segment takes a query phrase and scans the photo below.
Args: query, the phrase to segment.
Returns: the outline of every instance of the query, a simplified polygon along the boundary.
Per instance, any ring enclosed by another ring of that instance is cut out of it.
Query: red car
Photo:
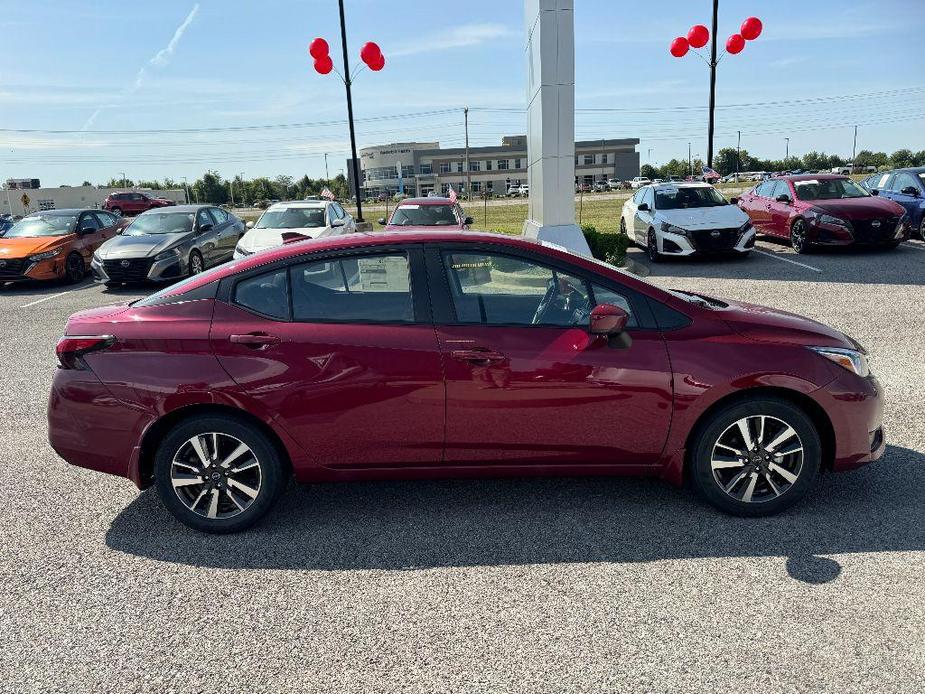
[[[389,220],[382,218],[378,220],[380,225],[386,225],[385,231],[393,231],[413,229],[436,228],[440,230],[467,230],[474,222],[473,218],[465,215],[461,207],[456,202],[444,197],[425,197],[423,198],[410,198],[403,201],[395,208]]]
[[[738,204],[749,216],[757,232],[789,240],[797,253],[810,252],[814,247],[859,244],[895,247],[908,238],[911,230],[908,217],[901,205],[871,194],[847,176],[822,174],[803,174],[767,179],[738,199]]]
[[[881,388],[868,369],[864,349],[849,337],[820,323],[772,309],[659,288],[603,263],[523,238],[481,233],[406,232],[354,234],[292,243],[202,273],[140,301],[83,311],[72,316],[56,348],[59,361],[48,404],[50,443],[71,464],[130,478],[139,487],[155,484],[167,507],[184,523],[207,532],[233,532],[253,524],[275,504],[291,474],[300,482],[510,475],[651,475],[679,484],[687,477],[707,500],[726,512],[754,516],[778,512],[805,496],[820,469],[849,470],[878,459],[884,451]]]
[[[177,205],[174,201],[163,198],[155,198],[140,192],[120,192],[110,194],[103,203],[102,207],[118,215],[136,215],[151,209]]]

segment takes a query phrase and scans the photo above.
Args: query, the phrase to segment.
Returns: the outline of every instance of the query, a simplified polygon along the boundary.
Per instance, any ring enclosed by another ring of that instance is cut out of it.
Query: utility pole
[[[852,158],[851,164],[852,170],[852,173],[854,169],[854,165],[856,157],[857,138],[858,130],[858,125],[854,125],[854,140]]]
[[[186,204],[190,204],[190,199],[188,183],[187,178],[185,175],[183,178],[182,176],[184,183],[184,188]]]
[[[325,172],[326,176],[325,177],[327,182],[331,181],[330,180],[328,165],[328,154],[326,151],[324,154]]]
[[[125,188],[126,186],[126,176],[125,172],[120,172],[122,176],[122,187]]]
[[[242,205],[246,205],[246,190],[245,175],[243,171],[239,173],[241,181],[241,199]]]
[[[707,167],[712,168],[713,159],[714,121],[717,55],[718,6],[720,0],[713,0],[712,25],[711,45],[710,78],[709,116],[708,135],[708,144]]]
[[[471,174],[469,156],[469,145],[468,122],[468,107],[464,107],[465,150],[465,162],[467,186],[466,192],[469,200],[471,200]]]
[[[785,164],[786,166],[786,162],[789,158],[789,143],[790,139],[789,137],[785,137],[786,144],[785,155]]]
[[[233,186],[233,179],[229,179],[229,190],[231,202],[231,206],[234,207]]]
[[[735,182],[738,183],[739,182],[740,162],[741,130],[737,130],[737,146],[736,169],[736,173]]]
[[[692,158],[691,149],[691,144],[689,141],[689,174],[692,178],[693,176]]]
[[[339,0],[339,10],[342,42],[344,73],[344,79],[346,90],[352,159],[351,164],[353,172],[355,195],[356,195],[357,215],[356,221],[363,223],[359,164],[357,154],[352,101],[347,40],[345,19],[344,0]]]

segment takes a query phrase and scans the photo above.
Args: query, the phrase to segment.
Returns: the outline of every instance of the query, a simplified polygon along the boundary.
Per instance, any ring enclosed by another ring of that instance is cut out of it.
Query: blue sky
[[[46,185],[100,181],[126,173],[131,178],[199,176],[209,167],[225,175],[323,175],[326,151],[332,176],[343,169],[348,147],[344,88],[333,73],[323,78],[313,71],[306,44],[315,36],[327,37],[337,66],[341,61],[336,0],[222,0],[160,0],[156,3],[0,1],[0,139],[0,178],[40,177]],[[792,154],[817,149],[850,156],[854,123],[861,124],[858,149],[925,149],[925,74],[920,50],[925,27],[925,3],[921,0],[845,0],[818,2],[721,0],[719,34],[723,43],[747,15],[758,14],[766,24],[763,35],[737,56],[727,56],[719,66],[716,148],[735,145],[736,130],[742,130],[742,146],[758,156],[783,156],[787,136]],[[462,106],[470,105],[470,143],[495,144],[505,134],[524,133],[525,78],[523,1],[519,0],[467,0],[460,2],[346,0],[351,59],[356,60],[363,41],[377,40],[388,60],[383,72],[358,75],[354,94],[359,146],[397,141],[436,140],[449,147],[462,145]],[[665,0],[655,3],[608,0],[576,0],[576,133],[579,138],[640,136],[642,161],[686,157],[688,141],[696,154],[705,154],[708,69],[695,55],[676,60],[667,53],[670,40],[696,23],[709,24],[710,0]],[[213,128],[213,132],[115,133],[109,131]],[[298,124],[312,126],[223,131],[219,128]],[[8,130],[75,131],[71,133],[13,133]]]

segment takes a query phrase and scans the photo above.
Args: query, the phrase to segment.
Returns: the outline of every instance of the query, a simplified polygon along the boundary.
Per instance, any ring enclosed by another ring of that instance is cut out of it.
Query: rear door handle
[[[477,349],[455,350],[451,351],[451,357],[457,360],[479,365],[484,365],[506,361],[506,356],[498,352],[485,349]]]
[[[240,344],[253,349],[263,349],[280,344],[281,341],[279,337],[263,333],[251,333],[247,334],[234,334],[230,335],[230,342],[234,344]]]

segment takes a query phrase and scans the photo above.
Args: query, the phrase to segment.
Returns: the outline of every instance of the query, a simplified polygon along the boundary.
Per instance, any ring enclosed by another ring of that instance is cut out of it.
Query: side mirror
[[[474,224],[474,218],[470,216],[466,216],[463,221],[464,225],[470,225]]]
[[[331,222],[331,227],[341,227],[345,225],[346,224],[346,220],[341,218],[342,219],[333,219]]]
[[[779,202],[788,204],[792,201],[791,200],[790,196],[786,194],[781,194],[776,197],[775,200]]]
[[[198,228],[199,233],[205,233],[212,230],[214,226],[214,225],[210,223],[207,223],[202,225]]]
[[[875,188],[869,190],[870,195],[875,196],[879,196],[879,190]]]
[[[253,221],[248,221],[245,226],[246,226],[247,229],[253,229],[255,225],[255,222]]]
[[[642,203],[638,205],[637,210],[640,211],[647,211],[650,209],[648,204],[646,203]]]
[[[382,217],[378,219],[378,223],[383,226],[387,224],[387,221],[385,217]]]
[[[80,235],[86,235],[91,234],[96,231],[97,231],[97,229],[90,227],[81,227],[78,231],[79,236]]]
[[[730,204],[734,205],[738,204],[739,200],[739,198],[737,197],[731,197],[729,201],[731,203]]]
[[[599,304],[591,310],[590,319],[590,332],[594,335],[600,335],[608,337],[618,335],[624,332],[629,319],[629,316],[625,310],[611,304]]]
[[[920,194],[917,188],[913,186],[907,186],[902,189],[901,192],[903,195],[916,196],[916,197]]]

